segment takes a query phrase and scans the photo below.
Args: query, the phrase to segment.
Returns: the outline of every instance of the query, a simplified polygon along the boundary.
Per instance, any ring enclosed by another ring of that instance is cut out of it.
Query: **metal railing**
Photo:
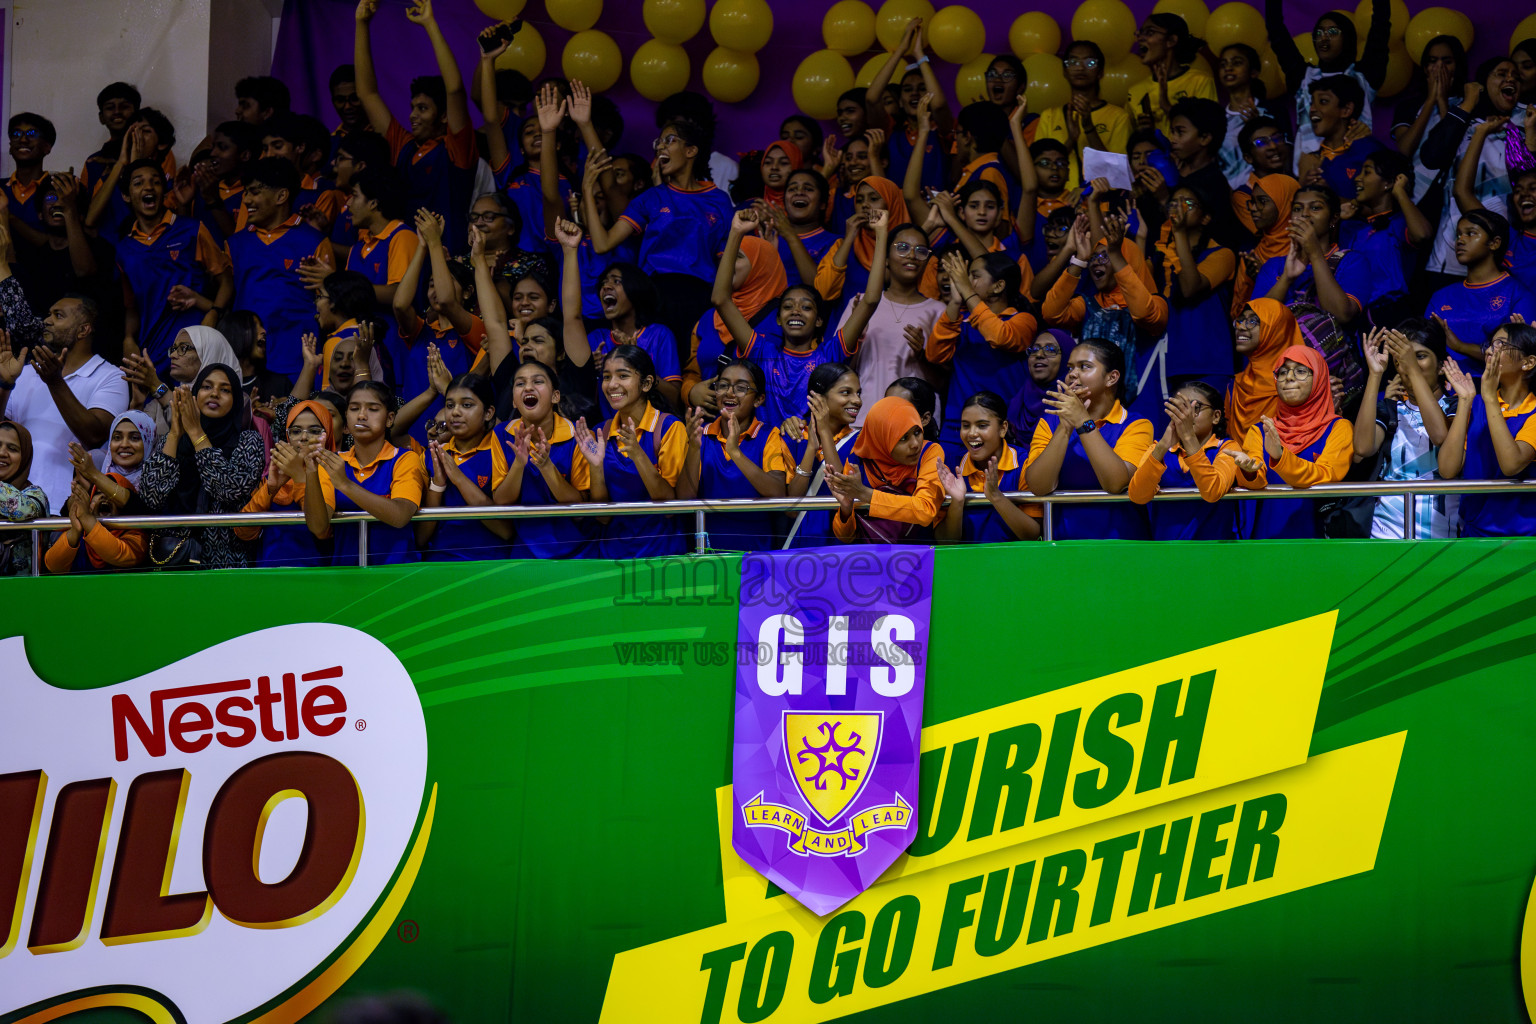
[[[837,509],[839,503],[831,495],[799,498],[697,499],[639,503],[584,503],[542,506],[496,506],[420,508],[411,523],[436,520],[502,520],[691,514],[695,517],[695,554],[704,554],[707,549],[706,515],[713,513],[769,511],[795,512]],[[1275,485],[1258,490],[1232,490],[1220,501],[1301,498],[1317,500],[1360,497],[1399,496],[1404,499],[1403,539],[1416,539],[1414,516],[1407,513],[1415,496],[1486,494],[1510,495],[1536,493],[1536,481],[1474,480],[1429,480],[1419,481],[1339,483],[1318,485],[1304,490]],[[117,516],[100,518],[101,525],[122,529],[148,529],[223,526],[232,528],[303,524],[306,516],[301,512],[278,513],[234,513],[198,516]],[[1027,491],[1005,492],[1010,500],[1043,507],[1043,540],[1054,541],[1053,507],[1057,505],[1130,503],[1126,495],[1095,491],[1060,491],[1041,497]],[[43,533],[69,529],[68,517],[48,517],[21,522],[0,521],[0,533],[31,532],[32,576],[40,573]],[[359,524],[359,565],[368,566],[368,526],[378,520],[364,512],[335,513],[332,524]],[[1177,488],[1160,491],[1154,502],[1204,501],[1197,488]],[[991,504],[983,494],[970,494],[966,507],[979,507]]]

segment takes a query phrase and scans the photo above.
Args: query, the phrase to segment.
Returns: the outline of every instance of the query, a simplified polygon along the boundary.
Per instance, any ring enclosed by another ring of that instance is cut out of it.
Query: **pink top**
[[[885,294],[871,316],[857,354],[852,361],[858,370],[863,402],[856,425],[862,427],[864,417],[895,380],[901,377],[919,377],[934,383],[932,368],[909,346],[905,331],[908,326],[915,326],[922,332],[919,351],[945,307],[940,301],[924,298],[911,305],[898,304]],[[846,305],[838,327],[845,323],[858,297]]]

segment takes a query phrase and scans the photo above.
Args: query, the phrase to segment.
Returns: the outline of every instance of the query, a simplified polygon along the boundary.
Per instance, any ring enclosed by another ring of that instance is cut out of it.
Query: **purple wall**
[[[778,122],[796,110],[790,91],[794,71],[805,55],[822,48],[821,19],[834,0],[769,0],[775,16],[773,39],[758,55],[761,72],[757,93],[741,104],[716,104],[720,120],[718,148],[732,154],[760,147],[777,137]],[[333,126],[335,121],[326,92],[326,79],[333,66],[352,61],[354,3],[349,0],[286,0],[272,71],[291,85],[296,109],[317,115]],[[384,0],[372,30],[382,92],[399,117],[406,111],[409,78],[436,70],[423,32],[404,18],[405,0]],[[623,149],[642,152],[654,134],[653,105],[638,95],[629,85],[627,63],[634,50],[650,36],[641,17],[641,0],[608,0],[596,28],[612,36],[625,56],[626,71],[610,94],[619,103],[627,121]],[[437,16],[467,75],[473,72],[479,57],[474,35],[490,21],[470,0],[436,0]],[[976,2],[968,5],[979,12],[987,30],[986,52],[1008,52],[1007,33],[1014,18],[1027,9],[1041,9],[1056,16],[1066,40],[1076,4],[1044,0],[1036,8],[1014,3]],[[1473,61],[1503,49],[1527,5],[1486,4],[1476,22]],[[522,15],[538,28],[548,49],[544,75],[560,74],[560,55],[570,33],[548,20],[544,0],[529,0]],[[1287,23],[1293,34],[1306,31],[1330,5],[1319,0],[1285,0]],[[707,22],[698,35],[684,45],[692,62],[690,88],[703,92],[699,69],[714,45]],[[939,81],[951,91],[957,67],[937,61]],[[1152,0],[1130,0],[1131,9],[1140,17],[1151,11]],[[849,58],[856,73],[867,57]],[[1411,12],[1431,5],[1414,2]]]

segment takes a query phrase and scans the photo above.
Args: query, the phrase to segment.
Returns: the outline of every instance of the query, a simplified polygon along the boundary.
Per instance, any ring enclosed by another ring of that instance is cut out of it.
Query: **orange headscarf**
[[[897,442],[914,428],[921,428],[922,421],[914,406],[905,399],[893,396],[882,398],[871,407],[861,431],[853,443],[853,451],[865,466],[872,470],[878,483],[902,486],[919,475],[919,466],[900,463],[893,460],[892,453]]]
[[[1277,403],[1274,373],[1283,353],[1290,347],[1303,344],[1302,335],[1290,310],[1283,303],[1266,298],[1258,298],[1245,303],[1260,319],[1261,327],[1258,345],[1249,355],[1247,364],[1235,377],[1228,398],[1226,413],[1230,436],[1240,441],[1250,428],[1258,424],[1262,417],[1273,412]]]
[[[899,186],[889,179],[871,175],[861,180],[859,186],[868,185],[877,192],[889,212],[888,225],[893,228],[910,220],[910,214]],[[861,229],[854,243],[854,255],[864,267],[868,268],[872,262],[874,251],[874,231],[867,226]],[[881,287],[877,282],[874,287]]]
[[[732,293],[732,301],[748,322],[768,304],[777,300],[787,288],[787,275],[777,246],[753,234],[742,237],[740,250],[747,258],[751,267],[743,284]],[[717,311],[713,316],[713,323],[723,343],[730,347],[734,339]]]
[[[804,164],[803,154],[797,145],[784,140],[772,142],[763,152],[762,160],[766,160],[768,154],[776,149],[783,153],[790,163],[791,173],[802,168]],[[770,187],[764,180],[764,200],[771,206],[782,208],[784,204],[784,189]]]
[[[1253,188],[1262,190],[1275,204],[1280,212],[1275,222],[1258,240],[1252,251],[1261,263],[1275,257],[1285,255],[1290,249],[1290,209],[1300,185],[1295,178],[1282,174],[1272,174],[1265,177],[1253,179]],[[1232,310],[1235,317],[1252,294],[1255,278],[1249,273],[1245,261],[1239,260],[1235,279]],[[1244,212],[1250,230],[1253,225]]]
[[[1313,372],[1313,385],[1307,399],[1299,406],[1290,406],[1281,401],[1277,403],[1274,418],[1276,430],[1286,448],[1293,453],[1299,453],[1321,437],[1337,415],[1334,405],[1328,364],[1324,356],[1306,344],[1288,346],[1281,354],[1276,367],[1292,362],[1305,366]]]
[[[308,411],[315,415],[325,431],[324,448],[334,453],[337,448],[332,412],[326,404],[315,400],[306,400],[298,403],[290,408],[285,421],[285,428],[291,428],[298,414]]]

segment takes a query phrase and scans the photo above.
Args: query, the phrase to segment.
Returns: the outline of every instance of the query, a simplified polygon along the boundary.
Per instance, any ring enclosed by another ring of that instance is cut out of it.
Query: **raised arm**
[[[1038,176],[1024,134],[1023,122],[1027,109],[1027,98],[1021,89],[1014,111],[1009,115],[1009,123],[1022,191],[1015,223],[1016,238],[1021,246],[1032,241],[1037,211]]]
[[[373,130],[381,135],[386,135],[393,123],[393,117],[379,92],[371,49],[370,22],[377,11],[379,0],[360,0],[355,11],[354,59],[355,85],[358,97]]]
[[[755,331],[733,301],[732,284],[733,273],[743,237],[758,230],[756,216],[749,208],[735,212],[722,254],[719,260],[710,299],[737,344],[739,351],[750,351]]]
[[[895,128],[884,109],[884,95],[903,60],[910,53],[921,27],[921,19],[915,18],[908,22],[898,46],[888,55],[886,60],[878,70],[866,92],[865,103],[869,123],[874,127],[889,129]]]
[[[1465,213],[1485,208],[1474,192],[1477,175],[1477,168],[1485,145],[1490,134],[1505,127],[1509,119],[1504,117],[1490,117],[1476,126],[1459,161],[1455,174],[1453,194],[1460,212]]]
[[[593,354],[585,324],[582,318],[582,296],[579,265],[579,248],[582,235],[580,227],[573,222],[562,219],[557,221],[555,231],[562,248],[561,309],[562,313],[563,343],[567,357],[574,366],[585,366],[592,360]]]
[[[880,299],[885,270],[889,219],[889,210],[871,210],[870,223],[875,233],[874,246],[867,288],[853,307],[842,328],[843,336],[855,343],[861,338]]]
[[[476,73],[477,89],[475,99],[484,120],[489,164],[493,172],[498,173],[510,166],[510,153],[502,127],[506,112],[498,96],[495,82],[496,60],[510,46],[510,39],[501,39],[489,52],[482,47]],[[484,39],[496,31],[497,26],[490,26],[480,32],[480,38]]]
[[[589,152],[588,165],[584,178],[584,194],[582,198],[583,216],[596,254],[606,254],[628,239],[635,232],[635,223],[626,217],[617,218],[611,227],[604,225],[596,207],[595,196],[585,183],[589,180],[594,180],[594,175],[600,176],[612,163],[611,157],[602,149]]]
[[[1353,441],[1353,461],[1357,463],[1376,455],[1385,439],[1385,429],[1377,418],[1377,406],[1381,383],[1387,363],[1386,343],[1383,329],[1374,329],[1363,340],[1362,347],[1368,370],[1365,387],[1354,422]]]
[[[447,128],[449,133],[456,134],[470,127],[467,97],[461,72],[451,49],[447,43],[433,14],[432,0],[416,0],[415,5],[406,9],[406,18],[426,29],[445,88]]]
[[[470,226],[471,263],[474,270],[476,299],[485,333],[484,347],[492,374],[507,357],[515,357],[504,304],[493,280],[491,263],[484,251],[484,238],[478,227]]]
[[[559,188],[559,182],[557,131],[566,112],[566,105],[561,101],[557,85],[551,82],[545,85],[536,98],[537,116],[541,134],[540,156],[539,160],[544,236],[552,238],[556,220],[564,213]]]
[[[416,229],[421,240],[416,248],[396,289],[392,303],[392,309],[400,337],[408,342],[417,336],[421,327],[421,319],[413,305],[419,286],[421,274],[428,258],[429,245],[425,231],[432,231],[435,226],[432,213],[424,209],[417,211],[415,218]]]
[[[925,148],[932,129],[931,105],[935,97],[930,93],[924,95],[919,102],[916,125],[916,140],[903,177],[903,197],[908,205],[913,223],[921,225],[927,220],[929,208],[922,189],[922,178]]]
[[[1283,12],[1283,0],[1265,0],[1264,12],[1268,38],[1272,49],[1285,76],[1287,91],[1293,93],[1297,90],[1306,71],[1307,64],[1300,50],[1286,27]]]
[[[1437,458],[1438,474],[1445,479],[1456,479],[1461,477],[1464,467],[1466,446],[1474,402],[1479,401],[1477,384],[1460,367],[1455,359],[1446,359],[1443,365],[1446,378],[1458,399],[1457,409],[1444,440],[1439,447]]]

